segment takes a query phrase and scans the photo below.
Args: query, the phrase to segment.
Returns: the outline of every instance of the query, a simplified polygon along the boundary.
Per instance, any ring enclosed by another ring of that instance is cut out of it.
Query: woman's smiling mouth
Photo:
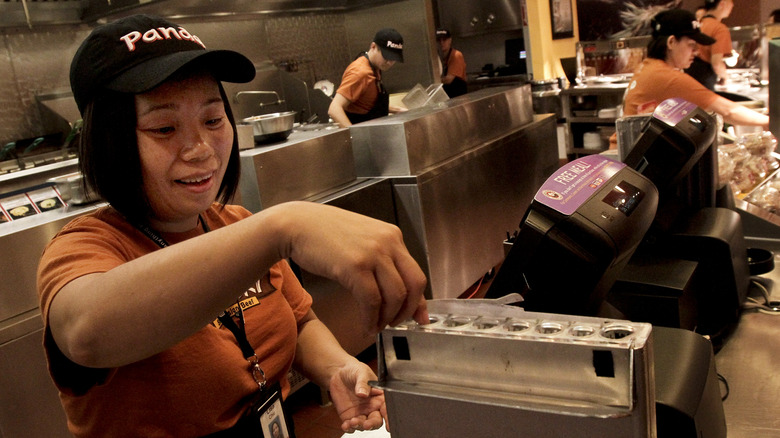
[[[213,178],[213,173],[209,173],[211,174],[200,176],[183,179],[176,180],[177,183],[186,185],[191,186],[200,186],[206,184],[211,181],[212,176]]]

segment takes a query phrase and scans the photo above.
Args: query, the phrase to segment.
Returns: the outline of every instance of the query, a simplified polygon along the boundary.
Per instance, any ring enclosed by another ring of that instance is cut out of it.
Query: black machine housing
[[[749,285],[749,273],[746,250],[740,216],[733,208],[725,208],[719,200],[717,149],[714,144],[718,127],[715,118],[694,105],[681,99],[669,99],[661,104],[643,126],[640,136],[623,161],[650,179],[658,187],[660,195],[658,211],[650,231],[615,283],[607,299],[625,318],[670,327],[683,328],[712,337],[716,350],[737,321],[740,309],[747,296]],[[720,191],[729,191],[728,186]]]
[[[659,349],[655,362],[656,388],[656,420],[659,437],[726,437],[726,425],[714,364],[712,344],[699,334],[718,334],[735,322],[749,282],[744,238],[737,212],[716,206],[717,162],[713,141],[718,127],[712,116],[684,100],[674,99],[663,102],[647,123],[621,169],[608,178],[594,178],[578,188],[598,186],[586,200],[567,210],[544,200],[556,180],[582,165],[594,165],[597,158],[583,157],[564,166],[543,185],[526,212],[509,251],[486,295],[491,298],[518,291],[524,298],[523,307],[532,311],[584,315],[617,316],[633,321],[653,323]]]
[[[697,106],[681,99],[667,99],[658,106],[642,129],[642,133],[623,161],[627,165],[652,181],[663,196],[689,174],[713,142],[717,131],[717,124],[715,119]]]
[[[633,253],[652,222],[657,207],[658,193],[654,185],[646,178],[623,164],[603,156],[595,155],[580,158],[567,164],[551,176],[537,193],[526,213],[513,244],[485,296],[495,298],[514,292],[520,292],[524,298],[523,307],[529,311],[586,315],[596,315],[617,275]]]

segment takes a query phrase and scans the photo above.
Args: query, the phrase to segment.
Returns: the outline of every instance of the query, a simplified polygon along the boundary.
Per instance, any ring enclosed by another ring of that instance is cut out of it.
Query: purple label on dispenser
[[[663,101],[657,106],[653,113],[653,117],[671,126],[676,126],[679,122],[688,117],[691,112],[695,111],[698,107],[694,104],[680,98],[671,98]]]
[[[624,168],[625,164],[604,156],[595,154],[579,158],[558,169],[552,176],[548,178],[534,197],[536,201],[556,210],[565,215],[570,215],[589,199],[602,185],[608,181],[619,171]]]

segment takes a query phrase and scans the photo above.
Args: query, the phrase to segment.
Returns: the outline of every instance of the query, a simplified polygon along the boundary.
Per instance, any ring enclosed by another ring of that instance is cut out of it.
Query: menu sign
[[[55,187],[49,186],[24,193],[8,196],[0,199],[0,223],[7,222],[38,214],[42,212],[58,209],[67,205],[62,199]]]
[[[34,191],[28,192],[27,195],[40,212],[42,212],[57,209],[66,205],[54,187],[47,187]]]
[[[0,206],[5,213],[13,220],[19,219],[25,217],[34,215],[39,212],[34,206],[31,200],[24,194],[14,195],[0,200]]]

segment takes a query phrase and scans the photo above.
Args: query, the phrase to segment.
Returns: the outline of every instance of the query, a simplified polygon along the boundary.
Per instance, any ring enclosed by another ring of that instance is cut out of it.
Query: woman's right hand
[[[264,210],[278,209],[283,225],[282,235],[288,236],[280,250],[282,258],[290,258],[307,271],[337,281],[351,292],[361,308],[361,323],[365,332],[375,334],[388,325],[396,325],[411,317],[423,324],[428,323],[427,306],[423,295],[427,282],[423,272],[404,245],[402,233],[397,226],[375,219],[327,205],[305,202],[290,202]]]

